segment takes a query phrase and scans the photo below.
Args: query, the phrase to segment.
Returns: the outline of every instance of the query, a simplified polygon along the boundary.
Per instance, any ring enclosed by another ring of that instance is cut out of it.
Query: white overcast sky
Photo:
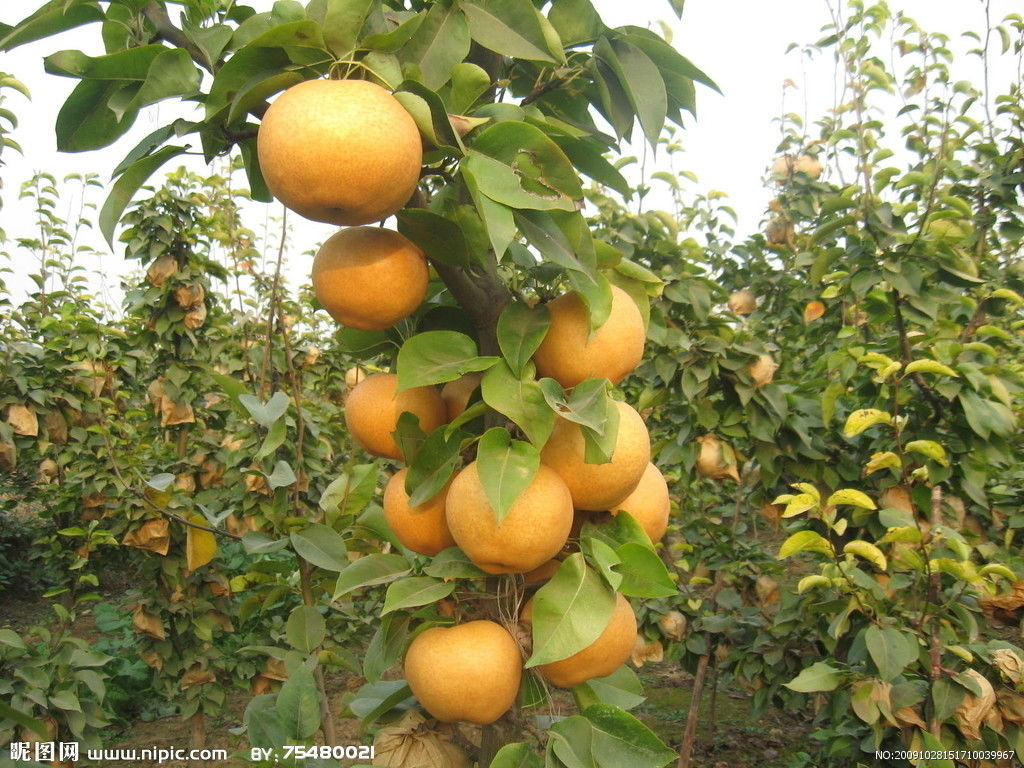
[[[701,88],[698,93],[698,116],[681,136],[687,152],[677,160],[677,168],[695,172],[700,181],[691,189],[724,191],[740,215],[739,235],[757,230],[770,194],[762,181],[780,138],[774,120],[781,112],[783,82],[790,79],[800,87],[787,96],[786,110],[803,113],[805,98],[812,120],[831,104],[832,62],[827,56],[810,62],[796,51],[786,54],[789,43],[814,43],[829,18],[825,0],[688,0],[682,22],[677,22],[666,0],[594,0],[607,25],[653,25],[659,18],[672,24],[675,46],[719,83],[723,96]],[[4,152],[4,206],[0,213],[0,226],[10,238],[32,235],[31,213],[17,203],[17,187],[38,168],[60,177],[70,173],[99,173],[103,181],[136,140],[164,122],[158,106],[140,116],[132,133],[110,148],[90,153],[64,154],[56,152],[53,125],[59,107],[76,81],[44,74],[41,58],[59,49],[79,48],[91,54],[102,53],[95,25],[0,54],[0,71],[15,75],[32,89],[31,104],[12,91],[5,105],[16,112],[21,123],[14,137],[26,151],[23,157]],[[928,30],[944,32],[956,41],[964,30],[984,28],[984,0],[893,0],[890,8],[903,10]],[[290,280],[294,286],[307,280],[310,257],[300,255],[332,232],[327,225],[297,224],[291,239]],[[116,302],[116,276],[136,265],[125,265],[119,248],[113,255],[97,235],[94,245],[103,253],[89,266],[110,276],[98,289]],[[33,0],[5,0],[0,3],[0,21],[13,24],[39,4]],[[14,255],[11,264],[17,273],[7,278],[9,289],[26,291],[25,262]],[[1014,0],[990,0],[993,23],[1018,10]],[[958,78],[980,82],[977,65],[960,55]],[[247,222],[255,229],[268,214],[279,214],[279,206],[261,206]],[[271,5],[270,0],[249,0],[260,10]],[[993,86],[1004,87],[998,73],[993,76]],[[0,250],[15,251],[10,242]]]

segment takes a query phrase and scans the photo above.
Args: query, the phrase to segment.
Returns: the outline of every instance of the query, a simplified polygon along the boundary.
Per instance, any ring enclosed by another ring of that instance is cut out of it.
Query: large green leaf
[[[918,644],[914,637],[894,628],[882,629],[873,625],[865,630],[864,638],[867,649],[879,672],[881,679],[888,682],[894,680],[906,667],[918,657]]]
[[[642,685],[635,672],[627,665],[623,665],[610,675],[599,678],[593,678],[575,687],[573,693],[583,710],[593,704],[603,703],[627,710],[635,708],[646,700]]]
[[[519,426],[535,446],[542,447],[547,441],[554,427],[556,415],[546,401],[540,386],[531,376],[520,378],[514,375],[504,360],[500,361],[486,372],[481,383],[481,389],[484,402]]]
[[[532,308],[518,301],[512,301],[505,308],[499,317],[496,331],[499,346],[507,364],[515,376],[522,377],[533,355],[543,340],[550,325],[550,312],[544,304]]]
[[[410,618],[406,616],[387,615],[381,618],[377,630],[367,646],[363,659],[363,676],[371,683],[379,681],[382,675],[402,658],[409,639],[409,626]]]
[[[655,146],[663,128],[668,109],[668,101],[664,81],[658,68],[641,49],[623,39],[601,37],[594,47],[594,55],[615,74],[649,142]]]
[[[529,443],[512,439],[506,428],[495,427],[487,431],[479,440],[476,467],[482,485],[500,526],[513,503],[533,481],[540,464],[540,454],[538,449]]]
[[[391,584],[387,590],[383,607],[381,611],[382,616],[397,610],[420,606],[435,602],[451,594],[456,585],[456,581],[445,581],[427,576],[402,579]]]
[[[293,547],[298,555],[308,562],[317,567],[334,572],[343,572],[349,565],[346,546],[342,536],[329,527],[319,523],[314,523],[290,534],[290,539]]]
[[[318,505],[325,514],[326,521],[329,526],[341,515],[357,515],[362,512],[374,497],[380,468],[375,464],[360,464],[346,470],[329,484],[320,497]]]
[[[327,45],[336,56],[342,59],[350,58],[358,40],[363,26],[374,5],[373,0],[326,0],[323,17],[316,20],[322,25],[324,39]]]
[[[473,137],[472,148],[508,165],[520,176],[523,188],[541,197],[564,196],[574,201],[582,199],[583,194],[578,174],[569,159],[556,142],[534,125],[517,121],[502,121],[481,131]]]
[[[534,188],[528,189],[523,186],[523,176],[509,165],[478,151],[469,149],[462,164],[463,174],[468,173],[479,192],[495,202],[515,209],[576,211],[576,207],[572,199],[551,190],[539,193]]]
[[[454,221],[440,214],[420,208],[406,208],[397,214],[399,232],[420,247],[430,259],[462,268],[468,266],[470,261],[470,251],[461,227]]]
[[[462,140],[452,125],[443,101],[434,91],[415,80],[403,80],[394,93],[395,97],[411,115],[420,132],[431,144],[455,157],[461,156],[464,150]]]
[[[461,8],[456,4],[448,5],[440,3],[433,5],[406,45],[398,53],[403,62],[418,65],[421,81],[429,88],[436,90],[447,82],[453,68],[467,57],[471,43],[469,26]]]
[[[614,569],[623,575],[623,579],[618,589],[623,595],[642,597],[668,597],[677,594],[677,585],[673,582],[665,565],[659,556],[647,545],[629,542],[618,547],[616,553],[621,562]]]
[[[0,50],[8,51],[18,46],[58,34],[76,27],[103,20],[105,16],[98,3],[91,0],[50,0],[12,27],[4,29],[0,38]]]
[[[507,744],[498,750],[490,764],[489,768],[543,768],[543,761],[536,755],[528,744],[519,742],[517,743]]]
[[[817,662],[803,670],[791,681],[785,684],[786,688],[803,693],[824,692],[835,690],[842,680],[842,672],[825,662]]]
[[[606,704],[598,704],[584,708],[582,715],[593,727],[592,751],[599,768],[616,768],[627,765],[631,768],[660,768],[677,759],[676,753],[662,742],[655,733],[633,716],[617,707]]]
[[[450,433],[445,429],[439,429],[429,434],[416,452],[408,470],[405,483],[406,491],[409,495],[409,506],[417,506],[432,498],[441,490],[451,477],[460,459],[462,442],[469,437],[468,433],[456,429]]]
[[[285,626],[285,634],[290,645],[296,650],[308,655],[321,645],[326,636],[326,623],[324,618],[315,607],[307,605],[298,605],[290,614]]]
[[[574,553],[564,560],[556,573],[535,595],[532,615],[533,653],[524,666],[531,667],[567,658],[593,643],[609,624],[616,602],[615,594],[596,573],[588,568],[581,553]]]
[[[154,172],[169,160],[186,152],[188,147],[166,146],[137,160],[125,169],[113,186],[99,213],[99,228],[107,243],[112,247],[116,228],[124,211],[138,190]]]
[[[467,18],[472,39],[484,47],[506,56],[554,63],[556,59],[549,50],[537,12],[530,0],[487,0],[483,2],[464,0],[460,4]]]
[[[316,683],[312,674],[303,664],[290,671],[289,678],[283,684],[276,698],[275,709],[280,721],[291,736],[298,740],[304,740],[312,735],[320,725],[320,706]]]
[[[129,130],[135,119],[137,112],[124,112],[119,115],[108,106],[110,100],[126,91],[120,98],[122,102],[130,101],[138,89],[138,83],[100,80],[87,80],[79,83],[72,91],[58,112],[56,124],[57,149],[66,152],[77,152],[98,149],[109,145]]]
[[[292,743],[292,739],[275,707],[277,696],[268,694],[254,697],[248,704],[245,709],[243,720],[246,726],[246,733],[249,744],[254,747],[271,748],[281,749],[285,744]]]
[[[340,574],[337,580],[333,597],[335,601],[352,591],[369,586],[386,583],[397,579],[409,573],[410,569],[408,561],[400,555],[390,554],[371,554],[354,561]]]
[[[465,374],[486,370],[496,363],[500,358],[489,356],[484,357],[478,356],[476,343],[468,336],[454,331],[428,331],[412,337],[403,344],[397,356],[398,380],[398,390],[453,381]]]
[[[598,37],[606,28],[594,6],[590,0],[554,0],[548,14],[548,18],[566,46],[592,41]]]

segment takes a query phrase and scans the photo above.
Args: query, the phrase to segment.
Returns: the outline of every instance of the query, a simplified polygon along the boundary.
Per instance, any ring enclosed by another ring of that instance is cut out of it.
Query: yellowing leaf
[[[166,633],[162,621],[158,616],[148,613],[141,604],[137,604],[133,613],[133,626],[138,631],[159,640],[166,640]]]
[[[1000,576],[1011,582],[1016,582],[1016,575],[1012,570],[1003,564],[993,563],[983,566],[978,573],[985,576]]]
[[[936,461],[944,466],[948,466],[949,462],[944,447],[940,444],[934,441],[926,440],[916,440],[907,443],[905,449],[908,451],[919,453],[928,457]]]
[[[806,511],[817,507],[817,500],[809,494],[804,493],[793,496],[788,502],[786,508],[782,515],[783,518],[793,517]]]
[[[842,550],[846,553],[860,557],[870,562],[883,571],[887,569],[887,560],[883,552],[875,545],[862,540],[854,540],[846,544]]]
[[[783,559],[802,551],[812,551],[827,555],[834,555],[834,550],[830,542],[816,532],[804,529],[793,534],[780,546],[778,559]]]
[[[168,553],[170,540],[169,521],[162,517],[145,522],[138,528],[126,534],[123,540],[124,545],[138,548],[164,555]]]
[[[802,578],[798,583],[797,588],[798,594],[802,594],[806,591],[819,587],[826,587],[831,586],[831,580],[828,578],[819,574],[812,574]]]
[[[188,570],[193,571],[210,562],[216,554],[217,548],[216,538],[213,533],[190,526],[186,530],[186,558]],[[191,522],[201,525],[208,524],[202,515],[196,514],[190,517]]]
[[[1024,297],[1010,289],[1002,288],[994,291],[991,295],[992,298],[1004,299],[1012,302],[1017,305],[1024,304]]]
[[[850,437],[861,433],[872,426],[878,424],[887,424],[891,422],[891,415],[887,412],[875,409],[860,409],[850,413],[843,430],[845,436]]]
[[[810,495],[816,503],[820,501],[820,494],[817,488],[812,483],[794,483],[792,487],[793,487],[799,490],[804,494]]]
[[[949,367],[934,360],[922,359],[913,361],[906,366],[905,372],[909,374],[917,372],[926,372],[954,377],[958,377],[958,373]]]
[[[956,655],[968,663],[973,663],[974,659],[974,655],[967,649],[959,645],[946,645],[945,649]]]
[[[842,489],[833,493],[826,502],[829,505],[850,505],[859,507],[865,509],[873,510],[877,508],[875,503],[863,492],[853,489]]]
[[[875,379],[879,382],[883,382],[891,376],[900,371],[903,365],[899,362],[893,362],[881,369],[880,368]]]
[[[893,468],[897,469],[901,467],[902,463],[899,457],[894,452],[881,452],[872,454],[871,458],[865,465],[865,475],[869,475],[877,471],[888,468]]]

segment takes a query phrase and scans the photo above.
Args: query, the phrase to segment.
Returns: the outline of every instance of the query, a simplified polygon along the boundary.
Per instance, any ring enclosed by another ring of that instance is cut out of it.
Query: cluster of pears
[[[367,225],[396,213],[411,198],[419,178],[423,147],[415,123],[397,100],[381,87],[362,81],[313,80],[291,87],[273,102],[262,122],[258,142],[259,163],[272,193],[288,207],[306,218],[348,226],[327,240],[314,259],[312,279],[317,298],[330,315],[345,326],[363,330],[382,330],[415,312],[426,296],[430,268],[421,249],[397,232]],[[414,507],[405,489],[406,468],[395,473],[386,487],[383,503],[387,521],[405,548],[430,556],[457,545],[477,567],[490,574],[552,573],[574,527],[595,513],[630,512],[655,542],[665,534],[670,511],[666,480],[650,460],[650,441],[643,419],[630,405],[618,401],[619,429],[610,462],[587,464],[581,426],[560,417],[541,453],[541,467],[499,524],[474,461],[462,468],[436,496]],[[412,691],[431,715],[443,721],[492,722],[513,705],[523,672],[521,648],[507,629],[493,621],[481,620],[423,631],[410,645],[404,668]],[[587,379],[605,377],[616,385],[638,365],[643,353],[645,330],[641,313],[628,293],[613,285],[610,316],[592,331],[586,306],[577,293],[567,293],[547,303],[552,324],[534,357],[538,377],[551,377],[568,389]],[[438,387],[424,386],[398,390],[396,375],[376,372],[355,383],[346,401],[345,420],[354,441],[371,454],[401,461],[406,459],[392,435],[403,412],[413,413],[428,435],[461,413],[479,384],[479,374]],[[628,602],[620,594],[611,620],[597,641],[575,655],[537,668],[551,684],[567,688],[614,671],[628,658],[636,640],[636,619]],[[520,617],[529,625],[532,601]]]

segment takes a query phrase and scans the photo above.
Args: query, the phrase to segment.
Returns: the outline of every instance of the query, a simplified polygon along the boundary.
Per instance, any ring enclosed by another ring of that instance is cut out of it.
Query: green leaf
[[[375,495],[379,470],[379,466],[373,463],[356,465],[333,480],[322,493],[318,505],[321,510],[325,512],[327,523],[332,524],[340,515],[357,515],[363,511]]]
[[[635,717],[617,707],[606,704],[596,704],[584,709],[581,716],[592,724],[592,751],[600,768],[620,768],[625,765],[634,768],[661,768],[678,757],[676,753],[661,742],[657,735]]]
[[[282,685],[275,702],[275,710],[287,732],[297,740],[303,740],[315,733],[320,724],[320,707],[316,684],[312,674],[304,665],[299,665],[290,671],[289,678]]]
[[[289,397],[282,391],[277,391],[265,404],[251,394],[243,394],[238,396],[238,400],[242,404],[257,423],[268,429],[284,415],[291,401]]]
[[[949,462],[944,447],[940,444],[934,441],[924,440],[915,440],[907,443],[904,447],[906,451],[920,453],[944,466],[949,466]]]
[[[288,462],[281,460],[275,463],[274,471],[267,478],[268,485],[272,490],[276,490],[277,488],[290,486],[296,482],[297,478],[293,470]]]
[[[599,36],[606,28],[590,0],[554,0],[548,14],[548,18],[566,46],[577,44],[593,40]]]
[[[242,535],[242,544],[245,550],[249,554],[265,554],[282,550],[289,545],[289,539],[285,538],[277,539],[273,539],[262,533],[255,531],[248,531]]]
[[[664,563],[649,545],[629,542],[617,548],[616,553],[621,562],[614,568],[624,577],[618,589],[623,595],[641,597],[669,597],[677,594],[678,588],[672,580]]]
[[[506,429],[498,427],[487,430],[478,443],[477,470],[489,502],[495,511],[497,522],[500,526],[513,503],[533,481],[540,464],[540,454],[538,449],[529,443],[512,439]]]
[[[365,730],[378,719],[396,707],[405,703],[412,695],[408,685],[403,679],[394,681],[381,681],[364,685],[349,702],[348,706],[352,713],[361,718],[360,727]]]
[[[846,437],[854,436],[877,424],[887,424],[891,423],[891,414],[875,409],[860,409],[852,412],[847,419],[843,432]]]
[[[481,391],[484,402],[493,409],[504,415],[520,427],[534,445],[542,447],[547,441],[554,427],[555,415],[547,402],[539,384],[531,376],[524,378],[516,378],[504,360],[500,361],[484,374],[481,384]]]
[[[496,753],[488,768],[543,768],[544,764],[540,757],[535,754],[529,745],[519,742],[505,745]]]
[[[324,16],[321,22],[325,43],[338,58],[345,59],[353,52],[366,19],[374,5],[372,0],[327,0]]]
[[[801,530],[789,536],[779,549],[778,559],[784,559],[802,551],[812,551],[827,555],[833,555],[834,551],[832,546],[826,539],[816,532],[808,530]]]
[[[450,111],[456,114],[467,114],[476,102],[491,87],[491,78],[483,68],[471,62],[461,62],[452,69],[451,89],[448,101]]]
[[[572,198],[533,182],[529,176],[522,175],[509,165],[473,149],[468,149],[460,168],[464,175],[468,173],[472,178],[474,186],[485,196],[495,202],[508,206],[513,209],[576,211],[576,207]]]
[[[882,680],[890,682],[900,675],[906,667],[918,658],[918,643],[914,637],[893,628],[882,629],[873,625],[865,629],[865,644]]]
[[[444,104],[437,93],[415,80],[404,80],[395,91],[394,96],[411,115],[422,135],[437,148],[442,149],[453,156],[461,156],[464,150],[462,141],[452,124]]]
[[[428,331],[416,335],[406,341],[399,351],[397,361],[399,391],[414,387],[443,383],[454,380],[467,373],[487,370],[501,358],[495,357],[478,357],[476,343],[467,335],[452,331]]]
[[[668,109],[668,99],[664,80],[658,67],[640,48],[623,39],[612,39],[602,36],[594,46],[594,55],[602,61],[615,73],[633,109],[650,144],[655,147],[663,129]]]
[[[381,614],[383,616],[397,610],[429,604],[446,597],[453,592],[456,584],[453,580],[447,582],[426,576],[402,579],[392,583],[387,590]]]
[[[331,528],[322,524],[314,523],[290,534],[290,540],[294,549],[299,556],[316,567],[335,572],[341,572],[349,566],[346,546],[343,538]]]
[[[833,493],[826,502],[826,505],[850,505],[865,509],[873,510],[877,508],[876,504],[863,492],[853,489],[842,489]]]
[[[503,310],[497,322],[497,340],[502,353],[514,376],[518,378],[522,378],[533,355],[543,340],[550,325],[550,313],[545,304],[532,308],[518,301],[512,301]]]
[[[408,461],[415,461],[418,452],[428,436],[419,426],[419,418],[411,412],[403,412],[399,418],[396,429],[391,433],[397,445],[402,456]]]
[[[842,672],[825,662],[818,662],[801,671],[791,682],[783,684],[788,688],[801,693],[824,692],[835,690],[842,680]]]
[[[924,359],[921,359],[910,362],[905,369],[905,374],[911,374],[917,372],[924,372],[953,377],[959,377],[958,373],[950,367],[933,360]]]
[[[260,448],[254,457],[256,461],[260,461],[274,453],[283,443],[287,436],[287,424],[282,419],[273,424]]]
[[[580,548],[589,564],[596,568],[609,586],[614,590],[618,590],[624,577],[613,568],[622,562],[614,548],[604,540],[591,536],[580,535]]]
[[[464,1],[460,3],[465,13],[473,40],[484,47],[506,56],[536,61],[555,62],[548,48],[537,12],[530,0],[487,0],[483,2]]]
[[[560,196],[573,201],[582,199],[583,195],[579,177],[569,158],[553,140],[535,125],[517,121],[502,121],[479,132],[472,141],[472,149],[485,154],[509,166],[519,175],[523,189],[542,197],[553,199]]]
[[[351,563],[339,576],[336,583],[332,600],[335,601],[352,591],[369,586],[391,582],[408,574],[410,570],[409,562],[402,556],[394,554],[370,554]]]
[[[18,46],[55,35],[82,25],[105,20],[104,12],[96,2],[77,0],[50,0],[12,27],[5,28],[0,39],[0,50],[9,51]]]
[[[471,44],[470,29],[462,10],[458,5],[434,4],[409,41],[399,52],[401,61],[418,65],[423,82],[427,87],[435,90],[447,82],[454,67],[467,58]]]
[[[129,130],[136,116],[137,112],[125,112],[119,115],[109,107],[109,101],[123,92],[127,88],[137,88],[138,83],[96,80],[80,81],[72,91],[58,112],[56,124],[57,149],[66,152],[77,152],[98,149],[109,145]]]
[[[12,630],[5,628],[0,628],[0,644],[20,650],[27,650],[27,646],[20,636]]]
[[[438,429],[429,435],[417,451],[406,475],[405,488],[409,496],[409,506],[418,506],[438,494],[451,477],[460,459],[460,451],[463,440],[469,438],[469,434],[460,430],[455,430],[449,434],[448,430]]]
[[[588,379],[574,387],[568,397],[560,384],[553,379],[545,378],[538,382],[551,409],[564,419],[602,433],[607,430],[608,405],[613,402],[608,393],[607,379]]]
[[[385,32],[368,35],[361,42],[362,46],[368,49],[381,51],[392,52],[402,47],[416,32],[426,16],[426,12],[419,12],[403,21],[396,27],[389,32]]]
[[[467,267],[470,262],[470,252],[462,229],[457,223],[446,217],[428,210],[417,208],[406,208],[397,214],[399,232],[420,247],[431,260],[460,267]]]
[[[313,606],[301,605],[293,609],[288,618],[285,628],[286,637],[290,645],[295,649],[305,654],[310,654],[323,643],[326,636],[326,623],[324,618]]]
[[[442,579],[471,578],[484,578],[489,575],[478,568],[469,560],[468,556],[457,547],[449,547],[434,557],[424,570],[427,575]]]
[[[266,748],[281,748],[286,744],[291,743],[292,739],[275,707],[277,696],[268,694],[254,697],[245,708],[243,720],[246,726],[248,740],[251,746]]]
[[[594,571],[587,568],[582,553],[574,553],[565,560],[551,579],[539,589],[534,598],[532,622],[533,653],[525,665],[527,668],[567,658],[593,643],[609,624],[616,602],[615,594]]]
[[[409,629],[410,617],[389,615],[381,618],[377,630],[368,645],[363,660],[363,676],[371,683],[379,681],[383,673],[399,662],[403,656],[409,639]]]
[[[635,672],[628,665],[624,665],[606,677],[593,678],[575,687],[573,693],[584,709],[592,704],[603,703],[627,710],[635,708],[646,700],[642,685]]]
[[[4,701],[0,699],[0,719],[5,719],[13,722],[36,733],[43,739],[49,739],[50,736],[43,722],[13,708]]]
[[[486,230],[488,240],[497,258],[501,258],[515,238],[517,231],[512,209],[496,202],[482,192],[479,181],[470,168],[463,162],[460,166],[460,172],[482,222]]]

